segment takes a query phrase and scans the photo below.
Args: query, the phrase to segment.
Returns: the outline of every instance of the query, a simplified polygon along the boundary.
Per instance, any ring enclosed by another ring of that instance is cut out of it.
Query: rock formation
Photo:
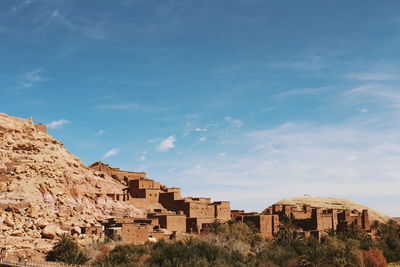
[[[100,196],[105,193],[120,193],[124,185],[106,174],[92,170],[83,164],[80,159],[76,157],[66,150],[61,142],[47,134],[44,126],[34,124],[31,119],[27,120],[0,114],[0,247],[34,248],[40,251],[45,251],[51,245],[49,241],[45,242],[43,240],[50,240],[79,226],[86,226],[98,224],[98,220],[106,219],[111,217],[134,216],[143,216],[143,211],[128,203],[114,201]]]

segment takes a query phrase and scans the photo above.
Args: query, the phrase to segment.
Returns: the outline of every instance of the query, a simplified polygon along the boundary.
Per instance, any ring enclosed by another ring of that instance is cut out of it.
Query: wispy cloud
[[[52,129],[59,128],[63,126],[72,123],[69,121],[64,119],[60,119],[62,120],[53,121],[47,124],[46,125],[48,129]]]
[[[285,61],[277,62],[270,64],[270,67],[274,68],[283,69],[292,69],[308,71],[319,71],[324,68],[326,64],[321,56],[314,56],[309,58],[297,60],[289,61]]]
[[[361,113],[366,113],[370,111],[366,108],[357,108],[356,110]]]
[[[159,145],[157,149],[162,152],[165,152],[175,147],[175,144],[174,144],[176,140],[175,136],[171,135],[162,141]]]
[[[168,110],[166,108],[149,106],[144,105],[137,103],[124,103],[122,104],[107,104],[99,105],[95,107],[96,109],[111,110],[135,110],[145,112],[155,112],[164,111]]]
[[[380,81],[393,80],[398,79],[398,76],[396,75],[391,74],[387,73],[356,73],[352,74],[346,75],[346,77],[357,80],[364,81]]]
[[[34,70],[23,74],[19,76],[16,80],[17,86],[11,88],[11,90],[17,91],[30,88],[41,82],[46,81],[46,80],[43,76],[44,68],[38,68]]]
[[[330,87],[321,87],[319,88],[306,88],[290,90],[282,92],[277,95],[277,98],[281,98],[294,96],[301,95],[309,95],[318,94],[331,89]]]
[[[117,155],[119,152],[120,151],[116,148],[114,148],[110,150],[103,155],[102,158],[103,159],[109,158],[109,157]]]
[[[79,21],[74,21],[73,19],[69,19],[58,9],[54,9],[50,14],[46,22],[37,30],[42,30],[52,26],[55,24],[61,25],[72,31],[77,32],[89,38],[96,39],[105,39],[104,31],[101,23],[93,23],[84,18],[80,18]]]
[[[218,125],[214,123],[210,123],[206,125],[203,127],[196,127],[192,124],[196,124],[197,123],[187,122],[183,134],[181,135],[185,137],[188,136],[191,132],[195,132],[199,133],[202,132],[206,132],[208,131],[210,127],[214,127]]]
[[[94,134],[96,135],[94,136],[100,136],[104,134],[106,132],[104,131],[106,130],[102,129],[100,130]]]
[[[20,10],[20,9],[25,7],[26,6],[30,5],[33,1],[34,0],[27,0],[23,1],[15,5],[13,5],[10,11],[13,13],[14,13]]]
[[[364,84],[364,85],[356,87],[352,89],[345,92],[344,94],[347,98],[351,98],[354,102],[361,103],[368,102],[373,103],[376,105],[386,106],[394,109],[397,115],[400,108],[400,86],[394,86],[379,84]]]
[[[235,119],[228,116],[227,116],[224,118],[225,122],[234,127],[238,127],[238,128],[243,126],[244,124],[244,122],[238,119]]]

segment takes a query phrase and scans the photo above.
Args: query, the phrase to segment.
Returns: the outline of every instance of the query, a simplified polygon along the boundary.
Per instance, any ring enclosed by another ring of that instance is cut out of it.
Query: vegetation
[[[376,238],[371,239],[369,235],[362,231],[355,225],[349,226],[347,230],[342,232],[336,232],[332,230],[327,231],[325,237],[320,240],[299,234],[296,230],[296,226],[290,220],[286,218],[275,238],[270,240],[260,238],[255,227],[241,222],[231,222],[223,224],[214,224],[209,227],[208,233],[197,236],[188,236],[182,239],[169,242],[162,240],[156,243],[149,242],[142,245],[118,245],[108,250],[104,250],[102,256],[98,258],[92,263],[96,266],[104,267],[159,266],[239,266],[257,266],[274,267],[279,266],[292,267],[296,266],[311,267],[382,267],[387,266],[387,262],[398,262],[400,258],[400,226],[394,222],[373,225],[373,230],[376,234]],[[64,255],[65,249],[70,245],[77,255],[76,243],[65,237],[54,247],[52,255]],[[109,247],[113,245],[108,243],[103,245]],[[63,260],[68,257],[62,256]]]
[[[54,261],[61,262],[69,264],[84,264],[91,259],[79,248],[78,244],[74,241],[72,237],[67,235],[63,235],[55,245],[51,251],[47,254],[46,261]]]

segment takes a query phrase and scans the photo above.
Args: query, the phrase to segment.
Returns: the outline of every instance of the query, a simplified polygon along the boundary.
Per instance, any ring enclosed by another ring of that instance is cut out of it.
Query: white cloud
[[[104,131],[106,130],[102,129],[100,130],[94,134],[96,135],[94,136],[100,136],[104,134],[106,132]]]
[[[243,126],[244,124],[244,122],[238,119],[235,119],[228,116],[227,116],[224,118],[225,122],[226,122],[232,126],[237,127],[238,127],[238,128]]]
[[[146,158],[146,156],[145,155],[141,155],[139,158],[140,161],[144,161]]]
[[[53,129],[58,128],[71,123],[70,121],[63,119],[60,120],[51,122],[47,124],[46,125],[48,129]]]
[[[260,210],[273,203],[271,197],[275,201],[288,197],[300,196],[306,194],[317,196],[336,197],[344,197],[357,201],[364,198],[397,196],[397,202],[400,198],[396,190],[400,185],[400,159],[399,128],[372,129],[350,123],[339,124],[341,125],[324,126],[288,123],[275,128],[259,131],[255,131],[229,137],[240,141],[236,148],[240,153],[225,157],[226,153],[221,153],[214,156],[202,155],[189,161],[183,171],[174,174],[174,178],[188,184],[181,187],[204,188],[220,188],[220,193],[216,192],[214,197],[221,199],[224,194],[230,194],[228,199],[239,204],[243,199],[249,202],[253,208]],[[386,211],[400,214],[400,209]],[[258,198],[251,202],[253,197]],[[229,183],[229,188],[224,187]]]
[[[159,145],[157,149],[162,152],[168,151],[169,150],[175,147],[175,145],[174,143],[176,140],[175,136],[171,135],[162,141]]]
[[[102,158],[105,159],[109,157],[117,155],[119,152],[119,150],[115,148],[114,148],[110,150],[103,155]]]
[[[199,141],[204,142],[207,140],[205,137],[201,137],[199,140]]]
[[[198,132],[203,132],[207,131],[207,128],[195,128],[195,131]]]

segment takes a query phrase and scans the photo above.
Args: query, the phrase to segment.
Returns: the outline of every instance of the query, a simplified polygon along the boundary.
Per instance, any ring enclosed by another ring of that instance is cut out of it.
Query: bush
[[[114,249],[110,251],[108,255],[101,258],[95,264],[96,266],[107,267],[128,267],[139,266],[146,261],[150,252],[150,245],[146,243],[147,244],[141,245],[130,244],[124,245],[117,245]]]
[[[151,262],[158,266],[231,266],[240,266],[243,259],[240,255],[229,255],[226,250],[203,241],[189,242],[183,242],[181,241],[170,243],[161,240],[154,245],[151,254]]]
[[[360,246],[360,242],[356,240],[350,239],[344,240],[334,237],[328,237],[323,244],[325,248],[326,257],[326,261],[332,266],[343,267],[341,266],[352,267],[360,267],[364,266],[363,261],[363,257],[361,252],[359,248]]]
[[[381,250],[377,248],[372,248],[368,250],[365,250],[362,252],[363,254],[364,263],[365,267],[386,267],[387,265],[387,263],[382,251],[383,250]]]
[[[60,239],[55,245],[51,251],[47,254],[46,259],[48,261],[54,261],[61,262],[69,264],[84,264],[91,259],[79,248],[78,244],[74,241],[72,237],[64,234]]]
[[[297,260],[298,256],[295,251],[291,248],[289,247],[285,247],[277,245],[275,245],[265,249],[257,254],[257,260],[259,265],[263,265],[268,266],[272,263],[276,265],[284,267],[289,266],[298,266],[295,262],[297,263]]]

